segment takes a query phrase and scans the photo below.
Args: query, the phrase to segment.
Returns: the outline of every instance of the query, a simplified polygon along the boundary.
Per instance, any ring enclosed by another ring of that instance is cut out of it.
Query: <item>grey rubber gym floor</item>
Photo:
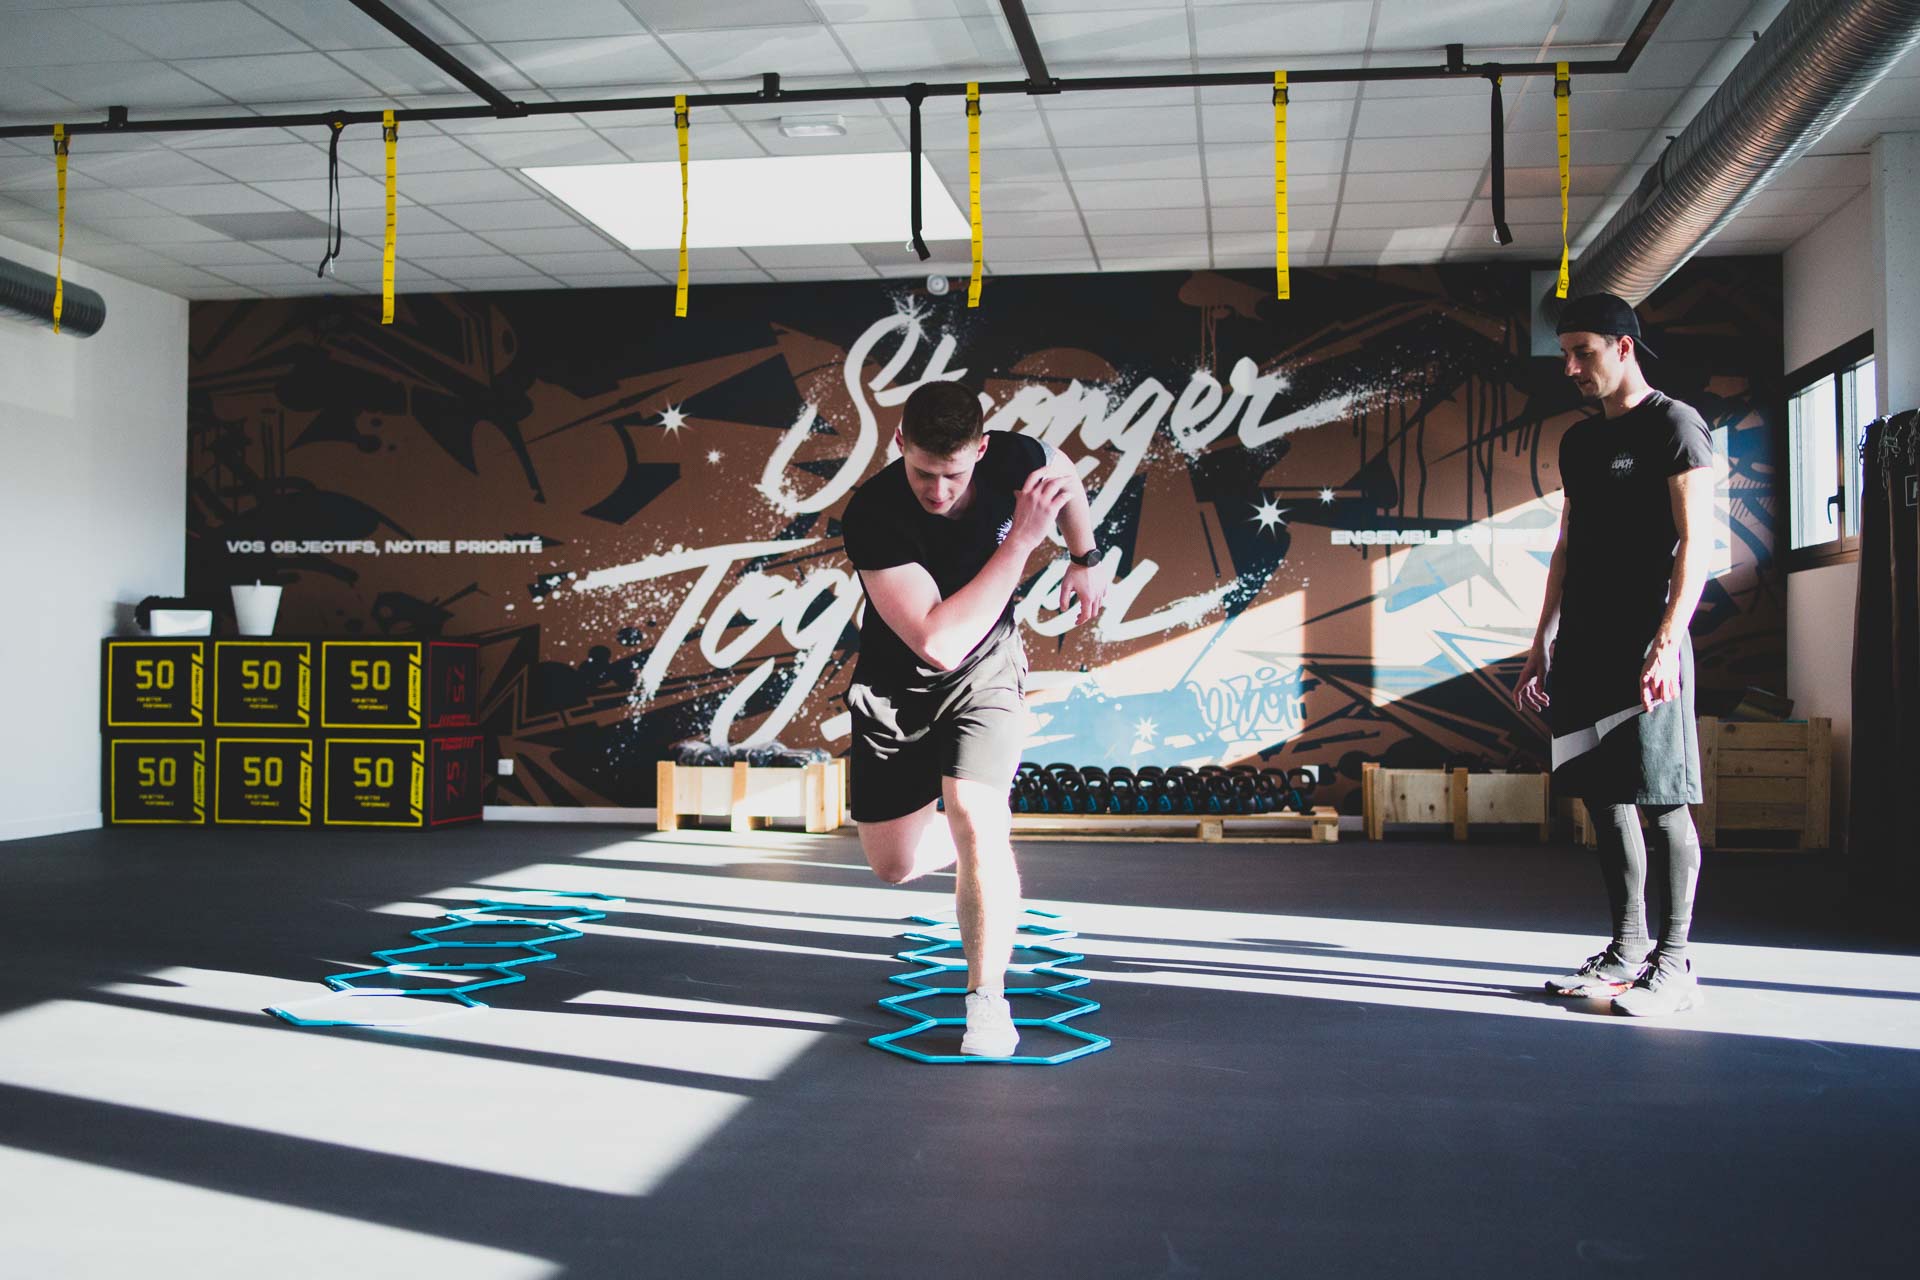
[[[1514,844],[1343,843],[1333,846],[1028,844],[1021,847],[1029,900],[1071,913],[1110,1050],[1060,1067],[925,1067],[869,1048],[866,1037],[901,1024],[879,1008],[903,916],[943,902],[951,881],[892,889],[871,879],[851,838],[497,824],[431,836],[109,830],[1,848],[0,1272],[10,1276],[879,1277],[1737,1276],[1910,1274],[1914,1151],[1920,1148],[1920,957],[1847,926],[1829,855],[1708,855],[1694,948],[1710,1004],[1663,1026],[1541,996],[1541,977],[1579,963],[1604,930],[1601,884],[1583,852]],[[320,994],[320,982],[474,897],[526,889],[599,890],[629,901],[480,1011],[396,1031],[293,1029],[259,1010]]]

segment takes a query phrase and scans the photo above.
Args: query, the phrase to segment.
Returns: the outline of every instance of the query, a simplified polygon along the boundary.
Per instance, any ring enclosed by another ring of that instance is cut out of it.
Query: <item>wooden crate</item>
[[[1282,843],[1330,843],[1338,840],[1339,819],[1336,810],[1322,805],[1309,814],[1275,813],[1254,815],[1198,814],[1114,815],[1106,814],[1013,814],[1012,828],[1015,838],[1031,840],[1137,840]]]
[[[1691,807],[1702,846],[1722,850],[1745,851],[1781,848],[1780,844],[1754,843],[1749,833],[1769,831],[1792,834],[1795,848],[1826,849],[1831,843],[1831,720],[1823,717],[1787,722],[1742,722],[1703,717],[1698,721],[1704,801]],[[1575,802],[1576,820],[1582,842],[1590,846],[1596,841],[1585,807]]]
[[[846,821],[847,761],[837,759],[805,766],[755,768],[743,762],[723,767],[681,766],[665,760],[658,764],[657,828],[662,831],[677,830],[684,818],[725,817],[733,831],[744,832],[776,824],[801,826],[808,832],[831,832]]]
[[[1368,839],[1382,839],[1388,822],[1450,825],[1454,840],[1466,840],[1471,824],[1525,824],[1537,826],[1542,841],[1551,837],[1550,782],[1547,774],[1472,773],[1464,769],[1393,769],[1366,762],[1362,766],[1363,825]]]

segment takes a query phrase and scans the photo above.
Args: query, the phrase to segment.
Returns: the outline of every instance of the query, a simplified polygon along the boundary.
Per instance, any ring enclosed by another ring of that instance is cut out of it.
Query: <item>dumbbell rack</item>
[[[1024,763],[1009,798],[1014,835],[1029,840],[1181,840],[1206,842],[1327,843],[1338,840],[1339,816],[1333,808],[1305,805],[1315,787],[1311,776],[1245,767],[1235,769],[1109,770],[1055,764],[1043,767]],[[1030,802],[1043,791],[1072,812],[1021,811],[1023,792]]]

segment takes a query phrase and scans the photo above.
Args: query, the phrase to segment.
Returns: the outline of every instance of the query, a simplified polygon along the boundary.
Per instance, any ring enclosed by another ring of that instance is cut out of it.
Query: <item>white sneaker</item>
[[[1014,1055],[1019,1039],[1007,998],[1001,992],[976,990],[966,993],[966,1029],[961,1042],[962,1055],[990,1058],[1008,1058]]]

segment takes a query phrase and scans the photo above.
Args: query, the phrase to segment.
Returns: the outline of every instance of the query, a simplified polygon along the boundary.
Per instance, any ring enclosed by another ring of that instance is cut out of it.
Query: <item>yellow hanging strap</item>
[[[64,124],[56,124],[53,128],[53,136],[57,175],[58,243],[56,262],[56,285],[52,313],[54,334],[60,334],[64,299],[63,268],[68,172],[69,140]]]
[[[675,122],[677,134],[682,196],[682,216],[675,300],[675,316],[681,318],[687,315],[688,285],[689,278],[687,244],[688,218],[688,147],[689,117],[686,96],[675,96]]]
[[[1290,278],[1286,151],[1288,93],[1288,73],[1276,70],[1274,77],[1273,99],[1274,117],[1274,190],[1276,230],[1276,298],[1290,300]]]
[[[1568,241],[1567,237],[1570,183],[1570,75],[1568,62],[1558,62],[1556,66],[1554,90],[1557,124],[1559,182],[1562,230],[1562,251],[1555,297],[1566,298],[1569,286]]]
[[[393,324],[394,304],[396,229],[397,125],[393,110],[383,112],[383,135],[385,146],[385,238],[383,254],[382,301],[382,325]]]
[[[967,304],[970,309],[978,307],[981,292],[983,267],[983,242],[980,185],[980,99],[978,82],[968,82],[966,112],[968,129],[970,222],[971,234],[971,272]]]

